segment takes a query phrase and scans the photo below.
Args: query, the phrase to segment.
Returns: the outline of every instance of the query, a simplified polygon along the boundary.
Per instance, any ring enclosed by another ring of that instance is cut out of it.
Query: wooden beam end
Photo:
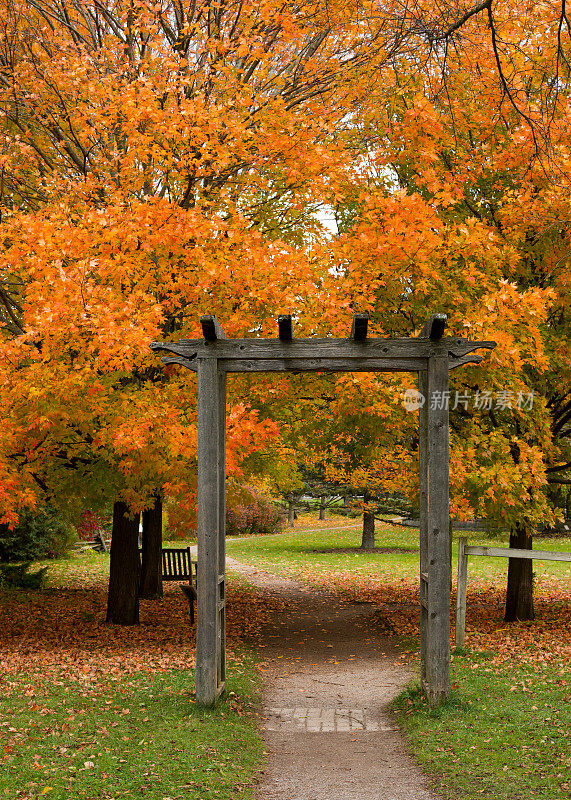
[[[278,324],[279,338],[282,341],[292,341],[293,336],[292,329],[292,318],[290,314],[286,315],[279,315],[277,319]]]
[[[366,341],[368,330],[369,314],[367,313],[354,313],[351,332],[351,338],[357,341]]]
[[[204,339],[207,341],[213,342],[219,339],[225,339],[226,337],[215,315],[204,315],[200,318]]]
[[[433,341],[439,341],[443,336],[447,320],[447,315],[442,313],[438,313],[430,316],[419,334],[419,338],[429,338]]]

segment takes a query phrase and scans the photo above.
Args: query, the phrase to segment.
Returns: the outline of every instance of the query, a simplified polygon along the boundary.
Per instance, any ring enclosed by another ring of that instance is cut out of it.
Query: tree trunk
[[[349,509],[348,500],[347,496],[344,496],[343,499],[343,505],[345,517],[349,515]]]
[[[375,522],[374,513],[365,511],[363,515],[363,527],[361,549],[374,549],[375,545]]]
[[[534,620],[533,595],[533,560],[527,559],[508,558],[508,575],[504,621],[509,622],[519,620]],[[522,525],[518,524],[510,533],[510,539],[509,544],[510,548],[532,549],[532,534]]]
[[[155,496],[155,503],[153,508],[143,512],[142,551],[142,563],[141,576],[140,597],[149,599],[163,596],[162,574],[162,501],[159,496]]]
[[[290,500],[288,504],[288,523],[289,527],[294,528],[295,512],[294,502]]]
[[[320,498],[319,517],[320,521],[325,519],[325,496],[321,496]]]
[[[368,549],[366,550],[374,549],[375,545],[375,523],[374,512],[365,510],[363,516],[363,525],[361,549]],[[364,499],[365,505],[369,500],[369,496],[365,494]]]
[[[140,562],[138,546],[139,520],[139,514],[132,519],[127,516],[130,508],[123,502],[115,502],[113,513],[113,527],[110,556],[110,571],[107,614],[107,622],[122,625],[133,625],[139,623],[139,602]]]

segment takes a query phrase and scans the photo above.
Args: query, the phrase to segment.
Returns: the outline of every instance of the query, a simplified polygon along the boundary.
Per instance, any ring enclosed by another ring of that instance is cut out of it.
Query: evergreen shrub
[[[37,571],[32,573],[28,572],[30,566],[30,562],[15,564],[0,564],[0,588],[39,589],[43,587],[46,573],[49,567],[44,567]]]
[[[56,509],[47,506],[40,509],[22,511],[18,522],[11,530],[8,525],[0,525],[0,562],[29,562],[49,558],[57,558],[67,555],[77,540],[77,535],[74,527],[58,513]]]

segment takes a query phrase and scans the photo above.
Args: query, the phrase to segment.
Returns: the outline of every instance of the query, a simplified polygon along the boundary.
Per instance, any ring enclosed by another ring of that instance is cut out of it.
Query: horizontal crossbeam
[[[383,372],[391,371],[398,372],[414,372],[426,369],[426,359],[363,358],[359,359],[312,358],[262,359],[228,359],[220,358],[218,362],[218,369],[229,373],[254,372]],[[178,364],[196,372],[198,368],[199,359],[194,358],[190,359],[179,356],[171,357],[166,356],[161,360],[166,364]]]
[[[295,339],[290,341],[255,339],[182,340],[176,343],[152,343],[150,348],[171,353],[179,358],[164,361],[167,363],[183,363],[205,358],[216,358],[220,360],[220,367],[229,372],[250,371],[375,371],[380,370],[415,371],[426,368],[424,361],[432,356],[447,354],[452,362],[450,366],[456,366],[468,362],[467,355],[481,348],[494,349],[495,342],[480,342],[451,337],[434,342],[429,339],[414,338],[370,339],[363,340],[323,338],[307,339]],[[477,362],[481,358],[475,354],[469,359]],[[184,363],[189,369],[195,369],[191,363]]]
[[[341,359],[328,358],[310,359],[306,358],[292,359],[218,359],[219,368],[227,372],[276,372],[280,371],[303,372],[382,372],[393,371],[400,372],[421,371],[427,369],[427,359],[419,358],[394,359],[385,357],[381,358],[363,357],[365,358]],[[448,364],[450,370],[469,363],[479,364],[483,359],[478,355],[473,354],[457,358],[449,355]],[[179,363],[195,372],[197,359],[190,360],[182,358],[162,358],[164,363]]]

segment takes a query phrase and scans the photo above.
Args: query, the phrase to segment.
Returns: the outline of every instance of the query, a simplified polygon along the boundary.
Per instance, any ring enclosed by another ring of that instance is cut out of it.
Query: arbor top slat
[[[443,336],[447,320],[446,314],[438,313],[430,316],[420,332],[419,337],[423,338],[427,337],[434,341],[440,340]]]
[[[448,354],[453,360],[460,359],[480,348],[494,349],[496,342],[482,341],[471,341],[466,339],[450,337],[434,342],[428,338],[367,339],[359,342],[354,339],[318,338],[297,339],[286,341],[259,338],[237,339],[220,339],[215,341],[195,340],[181,340],[175,343],[167,342],[153,342],[150,348],[172,353],[184,359],[216,358],[226,360],[228,371],[233,371],[231,361],[241,362],[258,360],[267,361],[273,360],[284,361],[291,359],[308,360],[335,358],[346,360],[383,359],[426,359],[432,356]],[[414,371],[419,367],[411,364],[410,369]]]

